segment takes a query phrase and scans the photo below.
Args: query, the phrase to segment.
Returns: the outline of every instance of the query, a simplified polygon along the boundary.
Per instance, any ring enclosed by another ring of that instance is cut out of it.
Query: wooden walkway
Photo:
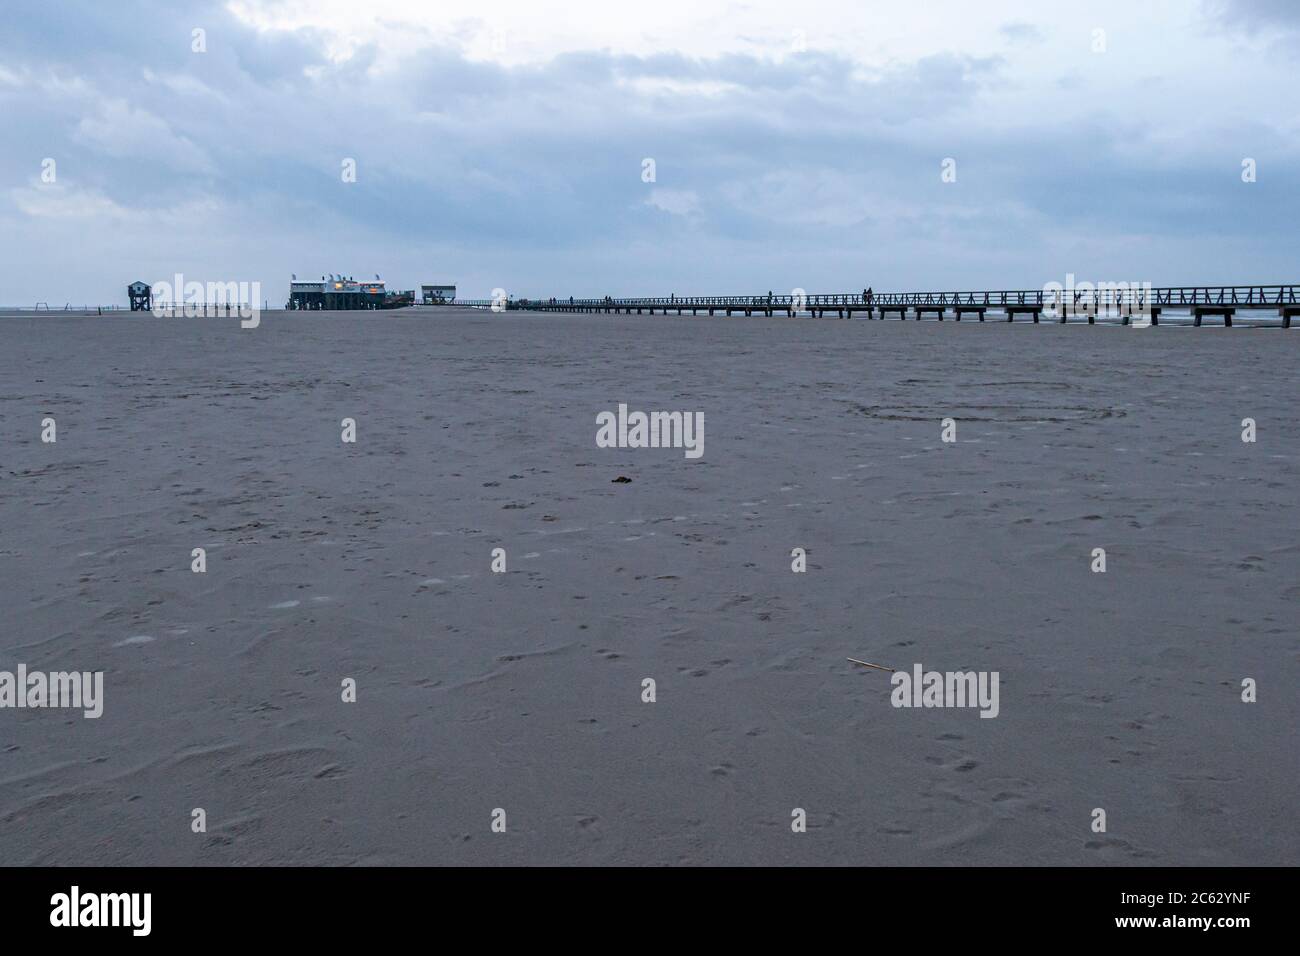
[[[1198,327],[1206,317],[1215,317],[1228,327],[1239,312],[1277,316],[1285,328],[1300,314],[1300,284],[1178,287],[1138,287],[1118,282],[1084,290],[1014,290],[951,292],[921,292],[788,295],[617,298],[470,300],[454,300],[446,304],[516,311],[644,314],[778,316],[851,317],[916,319],[972,316],[983,322],[989,312],[997,312],[1006,320],[1097,322],[1097,318],[1118,320],[1121,324],[1148,318],[1158,326],[1161,313],[1171,309],[1186,310]]]

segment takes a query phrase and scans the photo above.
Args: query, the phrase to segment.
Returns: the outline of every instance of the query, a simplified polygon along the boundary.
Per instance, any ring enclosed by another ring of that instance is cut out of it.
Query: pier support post
[[[1207,315],[1223,315],[1225,327],[1232,327],[1232,318],[1235,311],[1235,307],[1221,306],[1195,306],[1193,309],[1193,322],[1194,326],[1201,326],[1203,317]]]
[[[1004,307],[1008,317],[1008,321],[1012,321],[1016,313],[1031,313],[1035,324],[1039,323],[1043,306],[1039,304],[1011,304]]]

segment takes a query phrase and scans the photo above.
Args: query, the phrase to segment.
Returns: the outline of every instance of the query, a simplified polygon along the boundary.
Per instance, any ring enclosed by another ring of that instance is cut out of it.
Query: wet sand
[[[104,670],[104,714],[0,709],[0,861],[6,864],[1296,864],[1300,435],[1295,406],[1300,337],[1294,330],[537,315],[443,309],[394,314],[264,314],[257,330],[228,319],[0,318],[0,669]],[[896,667],[1000,672],[1000,713],[891,707],[889,675],[847,663],[846,656]],[[690,461],[677,449],[597,449],[596,415],[623,402],[635,409],[705,412],[704,456]],[[1240,701],[1242,678],[1258,680],[1258,703]],[[791,573],[793,547],[807,548],[808,572]],[[357,420],[357,443],[340,442],[342,418]],[[57,443],[40,442],[44,417],[57,419]],[[1090,572],[1094,547],[1107,549],[1107,573]],[[942,418],[957,420],[957,442],[940,442]],[[1241,442],[1244,417],[1257,419],[1258,442]],[[189,570],[195,547],[207,549],[206,574]],[[507,549],[507,573],[489,571],[496,547]],[[792,809],[806,809],[807,833],[791,832]],[[1107,833],[1091,832],[1093,808],[1106,810]],[[341,701],[342,679],[356,679],[357,702]],[[202,807],[208,832],[191,832],[191,810]],[[506,810],[506,833],[491,832],[493,809]],[[641,702],[645,677],[656,680],[657,702]]]

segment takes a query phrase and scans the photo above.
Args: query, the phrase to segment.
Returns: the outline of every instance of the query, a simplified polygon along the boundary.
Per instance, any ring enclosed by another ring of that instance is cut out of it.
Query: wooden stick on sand
[[[896,669],[876,664],[866,662],[851,658],[847,658],[849,661],[866,667],[878,669],[890,672],[896,672]]]

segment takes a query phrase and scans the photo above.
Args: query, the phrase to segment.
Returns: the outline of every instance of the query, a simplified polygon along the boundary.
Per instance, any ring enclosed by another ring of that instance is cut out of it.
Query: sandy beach
[[[10,317],[0,319],[0,669],[104,671],[103,717],[66,710],[0,709],[0,862],[15,864],[774,864],[1295,865],[1300,598],[1300,428],[1295,411],[1300,336],[1294,330],[519,314],[446,309],[370,314],[265,313],[255,330],[228,319]],[[849,656],[895,668],[999,672],[1000,712],[892,707],[889,673],[852,665]],[[596,415],[617,407],[704,412],[704,452],[596,447]],[[791,572],[791,549],[806,548],[807,572]],[[507,572],[491,572],[492,549],[506,549]],[[1244,678],[1258,681],[1258,702],[1241,701]],[[342,419],[356,420],[356,443],[340,441]],[[1090,570],[1093,548],[1106,549],[1106,573]],[[1242,419],[1257,421],[1257,442],[1242,442]],[[57,442],[40,440],[44,418],[57,421]],[[206,572],[191,571],[192,549],[206,549]],[[806,810],[807,833],[791,832],[794,809]],[[942,419],[955,419],[956,442],[941,442]],[[1107,832],[1092,832],[1094,808],[1106,810]],[[193,809],[205,810],[206,832],[192,832]]]

